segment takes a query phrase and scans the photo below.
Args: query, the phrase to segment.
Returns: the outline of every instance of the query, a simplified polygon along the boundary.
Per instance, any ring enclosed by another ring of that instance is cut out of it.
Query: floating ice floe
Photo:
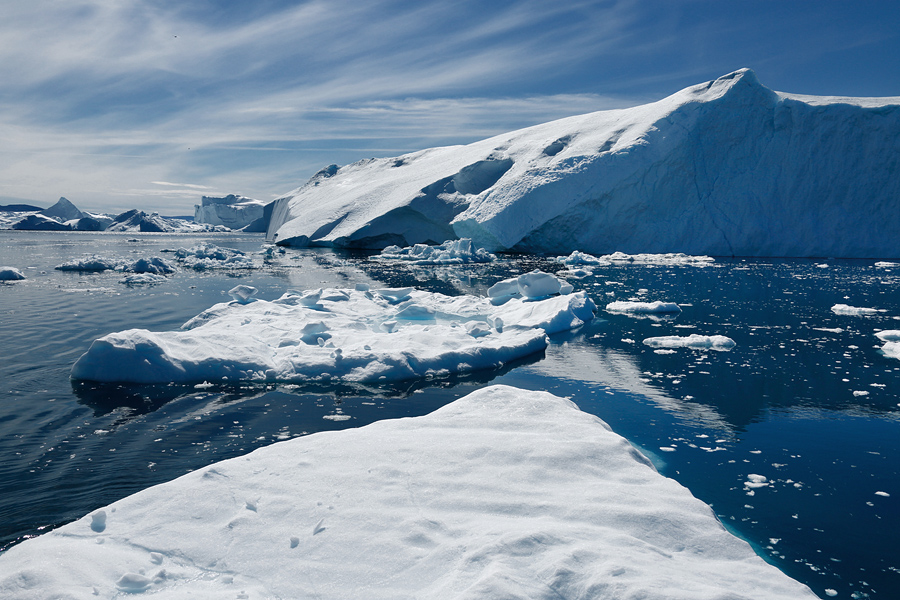
[[[658,301],[650,302],[628,301],[615,301],[606,305],[606,311],[615,313],[648,314],[666,314],[681,313],[681,308],[675,303]]]
[[[601,259],[614,263],[652,264],[657,265],[679,265],[706,266],[715,262],[713,257],[703,255],[699,256],[694,256],[681,253],[645,254],[628,254],[621,252],[616,252],[611,254],[602,256]]]
[[[845,304],[836,304],[831,309],[834,314],[845,316],[871,316],[876,315],[881,312],[886,312],[886,310],[882,309],[849,306]]]
[[[883,261],[879,261],[874,264],[875,267],[886,268],[896,267],[900,266],[900,263],[896,262]]]
[[[103,257],[95,255],[92,255],[76,259],[73,259],[56,266],[55,270],[68,271],[91,272],[100,272],[108,270],[122,269],[122,263],[120,260]]]
[[[148,259],[144,258],[139,259],[132,263],[123,265],[123,271],[133,273],[147,273],[159,275],[174,273],[176,269],[172,264],[159,257],[153,257]]]
[[[596,305],[582,292],[536,300],[514,298],[497,307],[487,298],[471,296],[452,297],[408,288],[377,290],[329,289],[287,293],[275,301],[252,300],[252,288],[231,290],[237,301],[217,304],[184,324],[181,331],[158,332],[136,329],[110,334],[94,341],[87,352],[73,365],[72,378],[106,382],[152,383],[250,380],[295,382],[328,381],[378,383],[497,368],[510,361],[542,351],[549,344],[545,335],[577,328],[593,318]]]
[[[886,356],[890,358],[900,359],[900,330],[883,330],[875,334],[884,344],[881,349],[882,353]]]
[[[485,263],[495,261],[497,256],[481,248],[476,248],[471,239],[463,238],[462,239],[450,240],[436,246],[424,244],[417,244],[403,248],[395,245],[386,247],[381,254],[381,258],[403,260],[419,265],[464,264],[469,263]]]
[[[4,266],[0,268],[0,280],[8,281],[21,280],[25,279],[24,274],[18,269],[14,267]]]
[[[652,348],[681,348],[704,349],[719,351],[729,351],[735,347],[735,342],[730,338],[720,335],[706,336],[697,334],[693,334],[685,337],[679,336],[667,336],[647,338],[642,342],[646,345]]]
[[[603,258],[599,258],[590,254],[589,254],[576,250],[567,256],[560,256],[556,257],[555,261],[571,266],[582,266],[586,265],[595,266],[602,266],[611,264],[611,262]]]
[[[252,259],[243,252],[235,249],[221,247],[210,244],[201,244],[188,248],[179,248],[173,251],[177,261],[185,267],[199,271],[218,269],[253,269],[257,268]]]
[[[648,460],[598,418],[580,411],[571,401],[546,393],[495,385],[472,393],[426,416],[380,421],[361,428],[318,433],[266,446],[245,456],[224,460],[104,506],[101,528],[91,515],[18,544],[0,556],[0,596],[20,600],[113,598],[140,591],[166,598],[306,598],[312,592],[320,599],[469,598],[528,598],[539,600],[605,597],[686,600],[721,598],[783,600],[816,599],[811,590],[757,556],[748,543],[727,532],[707,505],[678,483],[659,474]]]
[[[165,276],[158,274],[146,272],[147,273],[140,273],[128,274],[120,280],[120,283],[130,286],[139,285],[152,285],[162,283],[168,281]]]
[[[530,300],[538,299],[556,294],[570,294],[574,289],[572,285],[550,274],[536,270],[525,274],[498,282],[488,289],[488,295],[496,304],[516,297],[520,297]]]

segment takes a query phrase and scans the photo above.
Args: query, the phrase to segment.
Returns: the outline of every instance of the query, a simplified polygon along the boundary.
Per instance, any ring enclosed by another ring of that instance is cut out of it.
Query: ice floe
[[[407,261],[413,264],[422,265],[432,265],[478,263],[485,263],[495,261],[497,256],[473,245],[472,239],[464,238],[456,240],[449,240],[439,245],[417,244],[403,248],[395,245],[386,247],[381,253],[381,258]]]
[[[640,314],[665,314],[680,313],[681,309],[676,303],[659,301],[650,302],[628,301],[616,301],[606,304],[606,310],[613,313]]]
[[[572,285],[555,277],[556,276],[536,270],[517,277],[506,279],[496,283],[488,289],[488,296],[496,303],[502,302],[515,297],[521,297],[527,299],[537,299],[559,293],[564,295],[571,293],[574,289]]]
[[[14,546],[0,556],[0,596],[20,600],[112,598],[142,592],[168,598],[333,598],[500,598],[563,599],[611,597],[686,600],[701,598],[791,600],[816,598],[810,590],[755,554],[748,544],[726,531],[709,507],[680,484],[657,473],[648,460],[598,418],[580,411],[571,401],[548,394],[495,385],[472,393],[426,416],[382,421],[361,428],[315,434],[273,444],[246,455],[214,464],[105,506],[103,528],[98,532],[91,515]]]
[[[719,335],[708,336],[696,334],[692,334],[686,337],[678,336],[666,336],[646,338],[643,343],[652,348],[679,348],[706,349],[718,351],[729,351],[734,348],[736,344],[732,339],[725,336]]]
[[[0,267],[0,280],[11,281],[17,280],[21,280],[25,279],[24,274],[17,268],[8,266]]]
[[[834,314],[845,316],[874,316],[881,312],[887,312],[883,309],[879,309],[864,307],[856,307],[844,304],[835,304],[831,309]]]
[[[542,351],[548,343],[545,335],[577,328],[593,318],[596,306],[583,292],[551,296],[542,299],[514,298],[497,307],[487,298],[472,296],[453,297],[407,288],[393,288],[381,290],[328,289],[288,292],[274,301],[254,300],[255,291],[248,286],[239,286],[230,291],[235,301],[217,304],[187,322],[180,331],[158,332],[136,329],[113,333],[94,341],[86,353],[73,365],[72,378],[97,381],[148,383],[219,381],[351,382],[378,383],[497,368],[510,361]]]
[[[173,251],[175,259],[184,267],[199,271],[215,269],[251,269],[258,268],[250,256],[239,250],[221,247],[211,244],[200,244],[189,248],[179,248]]]
[[[886,356],[890,358],[900,359],[900,330],[883,330],[875,334],[884,344],[881,349],[882,353]]]

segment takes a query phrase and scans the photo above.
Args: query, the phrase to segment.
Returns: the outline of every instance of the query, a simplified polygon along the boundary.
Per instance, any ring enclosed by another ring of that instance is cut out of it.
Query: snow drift
[[[465,236],[490,251],[571,252],[686,253],[694,255],[900,257],[900,214],[894,209],[900,194],[900,98],[866,99],[800,96],[768,90],[747,68],[643,106],[570,117],[466,145],[428,149],[395,158],[369,159],[342,167],[330,165],[303,186],[276,201],[266,237],[280,245],[382,248],[391,245],[435,244]]]
[[[678,483],[657,473],[648,460],[598,418],[579,411],[571,401],[548,394],[495,385],[475,392],[424,417],[380,421],[359,429],[319,433],[261,448],[248,455],[216,463],[167,483],[144,490],[61,528],[19,544],[0,556],[0,596],[22,600],[112,598],[143,592],[166,598],[526,598],[535,599],[632,598],[656,600],[814,599],[815,594],[754,554],[749,545],[728,533],[707,506]]]

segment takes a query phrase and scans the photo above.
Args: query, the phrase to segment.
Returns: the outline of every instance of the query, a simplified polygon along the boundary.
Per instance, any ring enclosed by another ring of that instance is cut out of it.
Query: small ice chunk
[[[886,492],[882,491],[878,491],[874,493],[876,495],[884,497],[890,497],[890,494]]]
[[[519,292],[524,298],[540,298],[550,296],[560,292],[562,282],[553,275],[536,270],[529,273],[524,274],[518,277],[517,281]]]
[[[248,304],[256,300],[253,296],[257,294],[258,290],[254,287],[241,284],[228,291],[229,295],[233,298],[234,301],[240,304]]]
[[[377,290],[377,293],[392,303],[398,303],[407,299],[408,299],[414,288],[408,287],[403,288],[385,288]]]
[[[0,280],[12,281],[15,280],[21,280],[25,279],[24,274],[18,269],[14,267],[4,266],[0,268]]]
[[[900,342],[900,330],[885,330],[874,333],[881,341],[886,342]]]
[[[720,335],[708,336],[694,334],[685,337],[679,336],[665,336],[648,338],[643,341],[644,344],[653,348],[677,348],[708,349],[718,351],[730,351],[736,346],[735,342],[730,338]]]
[[[92,522],[90,526],[92,530],[99,533],[104,531],[106,527],[107,513],[103,510],[99,510],[91,515]]]
[[[487,293],[490,298],[501,298],[515,296],[519,295],[518,278],[511,278],[500,281],[489,288]]]
[[[607,312],[644,314],[647,313],[680,313],[681,309],[676,303],[659,301],[651,302],[623,301],[616,301],[607,304],[606,308]]]
[[[844,304],[836,304],[831,308],[832,312],[838,315],[849,316],[869,316],[876,315],[880,312],[886,312],[882,309],[880,309],[861,307],[856,307]]]
[[[852,392],[852,393],[854,397],[858,397],[867,396],[869,395],[869,392],[864,390],[856,390]]]

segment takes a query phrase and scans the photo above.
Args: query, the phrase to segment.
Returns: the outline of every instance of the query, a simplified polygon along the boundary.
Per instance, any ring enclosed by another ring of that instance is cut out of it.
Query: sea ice
[[[573,286],[553,275],[537,270],[512,278],[503,280],[495,284],[488,289],[488,296],[497,301],[519,296],[528,299],[538,299],[559,293],[564,295],[572,292]]]
[[[67,271],[96,272],[100,272],[108,270],[114,270],[121,267],[121,261],[95,255],[69,260],[55,267],[56,270]]]
[[[720,335],[707,336],[695,334],[686,337],[676,336],[651,337],[644,340],[644,344],[653,348],[677,348],[708,349],[718,351],[729,351],[735,346],[735,342],[730,338]]]
[[[607,304],[606,309],[608,312],[619,313],[650,314],[665,313],[663,314],[680,313],[681,309],[676,303],[659,301],[651,302],[625,301],[618,301]]]
[[[456,240],[449,240],[439,245],[416,244],[412,246],[403,248],[395,245],[389,246],[382,251],[381,258],[403,260],[419,265],[464,264],[469,263],[485,263],[495,261],[497,256],[481,248],[476,248],[471,239],[464,238]]]
[[[175,258],[182,266],[199,271],[215,269],[253,269],[259,267],[253,263],[252,259],[243,252],[235,249],[221,247],[210,244],[200,244],[189,248],[179,248],[173,251]]]
[[[875,334],[884,344],[881,349],[882,353],[886,356],[890,358],[900,359],[900,330],[883,330]]]
[[[583,292],[541,299],[515,298],[497,307],[487,298],[471,296],[452,297],[408,288],[363,291],[352,289],[329,289],[285,293],[279,300],[246,302],[253,294],[238,287],[235,301],[215,305],[184,324],[181,331],[155,332],[139,329],[113,333],[94,341],[72,368],[73,379],[113,382],[155,383],[248,380],[298,382],[311,381],[386,382],[499,367],[512,360],[542,351],[547,345],[546,335],[579,327],[593,318],[596,306]]]
[[[88,526],[89,516],[21,543],[0,555],[0,596],[20,600],[111,598],[140,591],[168,598],[304,598],[312,592],[318,598],[528,598],[538,600],[614,597],[676,600],[717,599],[813,600],[813,592],[755,554],[750,545],[726,531],[709,507],[680,484],[657,473],[648,460],[598,418],[580,411],[571,401],[547,393],[497,386],[480,389],[426,416],[380,421],[362,428],[319,433],[269,445],[247,455],[213,464],[110,504],[106,530],[98,534]]]
[[[856,307],[843,304],[836,304],[831,309],[834,314],[845,316],[871,316],[876,315],[880,312],[886,312],[882,309],[880,309],[861,307]]]
[[[14,267],[4,266],[0,268],[0,280],[12,281],[13,280],[21,280],[25,279],[24,274],[18,269]]]

